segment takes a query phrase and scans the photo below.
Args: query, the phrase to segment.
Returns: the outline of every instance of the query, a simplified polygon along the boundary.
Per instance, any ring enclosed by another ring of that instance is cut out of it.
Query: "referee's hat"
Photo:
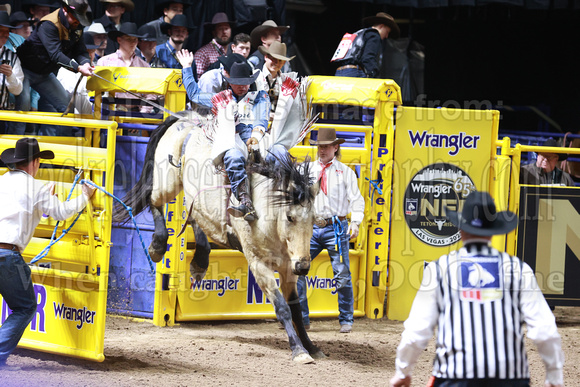
[[[497,212],[494,200],[488,192],[478,191],[474,191],[468,195],[464,203],[462,212],[460,213],[446,209],[447,216],[450,221],[461,230],[474,235],[481,236],[489,236],[501,234],[505,234],[516,228],[518,221],[517,217],[514,213],[507,211]]]

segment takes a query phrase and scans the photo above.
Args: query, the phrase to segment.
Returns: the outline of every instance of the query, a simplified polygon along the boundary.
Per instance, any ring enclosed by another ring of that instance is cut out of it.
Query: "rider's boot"
[[[236,217],[242,217],[249,222],[253,221],[257,219],[257,215],[253,206],[250,195],[248,190],[247,179],[245,179],[237,188],[236,196],[240,203],[237,207],[230,204],[227,210],[230,215]]]

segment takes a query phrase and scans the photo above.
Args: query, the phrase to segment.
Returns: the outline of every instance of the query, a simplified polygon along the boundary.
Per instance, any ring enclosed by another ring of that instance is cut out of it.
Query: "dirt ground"
[[[273,320],[185,323],[172,327],[157,327],[148,322],[108,315],[105,338],[105,362],[99,363],[21,349],[17,349],[9,359],[8,364],[20,366],[23,370],[0,373],[0,386],[194,386],[204,384],[223,386],[284,386],[293,385],[330,386],[386,386],[394,370],[395,351],[402,331],[402,323],[388,320],[356,319],[352,334],[338,334],[339,325],[335,319],[313,320],[309,336],[329,357],[307,365],[294,364],[291,360],[286,335]],[[579,386],[580,342],[580,308],[558,307],[555,311],[566,357],[565,382],[567,386]],[[434,346],[432,341],[426,352],[422,355],[416,368],[413,385],[424,386],[430,375]],[[544,371],[542,362],[533,344],[527,341],[532,377],[532,386],[543,386]]]

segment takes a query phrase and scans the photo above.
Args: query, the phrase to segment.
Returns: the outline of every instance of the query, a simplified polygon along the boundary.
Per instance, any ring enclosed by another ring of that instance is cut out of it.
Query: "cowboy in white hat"
[[[267,91],[269,94],[272,105],[272,111],[275,110],[282,83],[282,74],[281,70],[286,63],[288,61],[292,60],[295,56],[288,57],[286,44],[275,41],[270,44],[270,47],[259,46],[259,52],[264,56],[264,64],[261,69],[261,76],[258,85],[259,89]]]
[[[316,145],[318,149],[318,160],[310,163],[311,177],[320,182],[320,190],[315,200],[314,207],[316,218],[311,241],[310,254],[312,260],[325,248],[328,252],[334,274],[338,296],[338,302],[340,333],[350,333],[354,322],[353,312],[354,308],[353,289],[349,264],[349,240],[356,238],[359,233],[359,226],[363,219],[365,203],[358,187],[356,175],[352,169],[339,161],[340,157],[340,145],[346,141],[342,138],[337,138],[335,128],[321,128],[318,132],[317,140],[310,140],[311,145]],[[297,287],[305,328],[310,329],[309,309],[307,297],[308,291],[305,276],[300,276],[297,283]],[[346,217],[350,212],[351,216],[350,226]]]
[[[259,47],[269,48],[274,41],[282,43],[282,36],[291,26],[279,26],[272,20],[266,20],[260,25],[256,27],[251,31],[250,37],[251,45],[257,50],[251,54],[248,60],[255,69],[262,69],[264,62],[264,55],[259,51]],[[291,71],[288,68],[287,71]]]
[[[91,185],[82,184],[82,194],[66,202],[61,202],[54,193],[54,183],[48,184],[35,178],[40,166],[40,159],[54,159],[54,153],[49,150],[40,151],[38,141],[33,138],[22,138],[16,142],[15,147],[4,150],[0,156],[1,161],[12,169],[0,177],[0,250],[0,294],[12,312],[0,327],[0,374],[6,371],[19,371],[19,367],[7,365],[6,361],[10,354],[16,347],[23,333],[37,311],[37,300],[31,280],[31,271],[21,254],[31,240],[43,214],[50,216],[57,220],[63,221],[73,216],[85,207],[95,190]]]
[[[270,103],[266,91],[250,91],[250,86],[255,83],[260,73],[253,71],[250,65],[246,62],[232,62],[228,76],[224,77],[229,85],[228,89],[219,93],[202,93],[194,77],[192,66],[193,62],[193,56],[188,50],[181,50],[176,54],[182,66],[182,79],[189,98],[193,103],[213,109],[217,120],[212,152],[212,157],[215,164],[223,163],[232,188],[232,192],[239,203],[237,205],[231,204],[228,208],[228,212],[235,217],[242,217],[248,221],[256,220],[256,214],[252,202],[245,167],[247,155],[264,135],[268,126]],[[233,121],[233,117],[238,117],[237,121]]]
[[[530,266],[516,257],[497,250],[491,244],[492,235],[506,234],[516,228],[518,221],[517,216],[509,211],[497,211],[493,198],[487,192],[473,191],[467,197],[460,212],[446,207],[447,219],[460,230],[463,247],[442,256],[425,267],[421,286],[416,295],[397,350],[396,371],[390,382],[391,387],[410,386],[413,369],[420,354],[424,352],[437,327],[436,355],[433,367],[434,386],[529,386],[529,370],[524,342],[524,322],[527,326],[527,337],[535,342],[546,369],[546,386],[563,386],[563,369],[564,357],[554,316],[543,295]]]

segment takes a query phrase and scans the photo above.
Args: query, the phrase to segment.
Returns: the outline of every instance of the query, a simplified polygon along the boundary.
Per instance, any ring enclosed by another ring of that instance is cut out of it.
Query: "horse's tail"
[[[136,184],[127,193],[122,200],[126,205],[132,209],[133,215],[137,215],[150,205],[153,183],[153,170],[155,166],[155,153],[160,140],[166,132],[179,118],[171,116],[152,132],[146,150],[144,166],[140,177]],[[114,209],[112,219],[115,222],[123,223],[129,220],[130,216],[123,206],[117,203]]]

